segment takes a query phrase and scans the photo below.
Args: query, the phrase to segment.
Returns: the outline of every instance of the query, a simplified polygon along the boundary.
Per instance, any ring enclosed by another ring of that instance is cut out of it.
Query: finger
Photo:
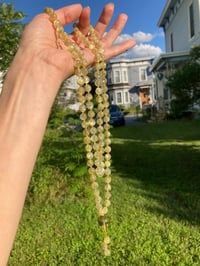
[[[126,14],[120,14],[110,30],[103,38],[102,41],[107,47],[111,46],[120,34],[122,31],[127,21],[128,17]]]
[[[62,8],[55,11],[57,16],[59,20],[63,26],[71,23],[78,19],[80,16],[82,11],[82,7],[81,4],[75,4],[73,5],[67,6]]]
[[[133,40],[128,40],[120,44],[113,46],[109,48],[105,49],[105,54],[106,60],[110,59],[119,55],[127,51],[132,48],[136,45],[136,42]]]
[[[110,22],[113,15],[114,9],[114,4],[110,3],[106,5],[103,10],[97,23],[95,27],[95,31],[98,38],[101,38],[105,32]]]
[[[85,35],[88,33],[90,22],[90,7],[87,7],[83,9],[79,19],[78,26],[79,30]]]

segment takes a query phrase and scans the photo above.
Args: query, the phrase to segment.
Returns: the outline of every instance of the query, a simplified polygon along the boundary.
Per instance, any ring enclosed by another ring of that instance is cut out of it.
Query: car
[[[123,111],[121,110],[119,106],[115,104],[111,104],[109,107],[110,115],[110,124],[114,126],[120,126],[125,124],[125,120]]]

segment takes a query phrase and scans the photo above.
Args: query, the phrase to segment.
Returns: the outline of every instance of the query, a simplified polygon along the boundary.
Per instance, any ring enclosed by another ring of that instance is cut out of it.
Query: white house
[[[60,105],[64,108],[69,108],[73,110],[78,111],[79,109],[80,104],[78,101],[77,96],[77,92],[76,92],[78,87],[77,82],[77,78],[75,75],[71,77],[64,82],[58,95],[58,101],[59,105]]]
[[[181,63],[188,59],[189,55],[190,49],[195,46],[200,45],[200,0],[168,0],[163,10],[158,22],[158,26],[163,28],[165,36],[166,53],[161,55],[153,64],[152,69],[155,75],[155,97],[157,104],[158,110],[161,106],[167,109],[172,96],[169,90],[165,85],[168,77],[173,71],[179,67]]]
[[[123,105],[124,107],[135,106],[140,106],[141,108],[145,105],[151,104],[153,100],[153,80],[152,73],[150,70],[152,63],[154,59],[153,57],[146,57],[144,58],[140,58],[128,59],[122,58],[118,59],[114,59],[107,62],[107,80],[108,90],[110,102],[119,105]]]

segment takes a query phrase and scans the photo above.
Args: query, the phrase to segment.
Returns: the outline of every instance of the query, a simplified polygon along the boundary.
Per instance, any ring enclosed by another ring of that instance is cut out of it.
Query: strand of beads
[[[96,206],[99,217],[99,224],[103,227],[104,233],[104,240],[102,246],[105,255],[109,257],[110,253],[108,246],[110,239],[107,233],[107,227],[108,219],[107,215],[110,204],[111,177],[110,164],[111,156],[109,124],[109,107],[106,83],[106,77],[104,52],[92,26],[90,26],[89,39],[84,36],[78,29],[77,25],[74,25],[74,32],[84,45],[90,49],[94,54],[96,59],[95,70],[96,100],[98,104],[97,109],[97,113],[94,112],[93,96],[91,93],[91,87],[89,83],[90,80],[88,76],[87,64],[82,51],[76,43],[71,40],[61,25],[53,9],[49,8],[45,9],[45,11],[49,16],[51,21],[55,27],[57,38],[59,38],[71,53],[75,63],[75,73],[77,76],[77,82],[79,86],[77,91],[80,103],[80,117],[82,121],[84,140],[87,158],[88,171],[90,175],[91,184],[95,198]],[[104,202],[103,202],[99,188],[98,178],[104,178],[105,183],[104,192]]]
[[[94,74],[95,78],[96,92],[97,110],[96,125],[97,129],[92,129],[97,135],[95,142],[93,146],[94,152],[94,157],[93,162],[94,166],[90,162],[90,172],[92,172],[92,180],[94,180],[94,172],[96,175],[96,177],[103,177],[105,182],[104,202],[102,203],[102,199],[99,194],[98,185],[95,179],[93,184],[93,188],[96,202],[96,205],[99,217],[99,224],[103,226],[104,232],[104,240],[102,246],[105,254],[110,256],[110,251],[107,245],[110,243],[110,239],[107,234],[107,230],[106,226],[108,222],[108,216],[107,218],[108,208],[110,206],[111,188],[111,177],[110,162],[111,158],[110,151],[111,153],[110,142],[111,144],[109,128],[110,130],[109,119],[110,121],[109,112],[109,106],[107,90],[106,81],[106,65],[105,61],[104,52],[92,26],[90,26],[88,35],[89,39],[82,34],[79,30],[76,23],[74,25],[74,31],[78,38],[92,51],[95,56],[95,70]]]

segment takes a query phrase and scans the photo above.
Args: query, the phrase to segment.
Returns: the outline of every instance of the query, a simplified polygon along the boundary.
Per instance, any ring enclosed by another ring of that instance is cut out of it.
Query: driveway
[[[145,122],[138,121],[138,118],[142,116],[141,115],[127,114],[129,115],[125,115],[125,125],[128,125],[126,126],[131,125],[135,125],[140,124]]]

